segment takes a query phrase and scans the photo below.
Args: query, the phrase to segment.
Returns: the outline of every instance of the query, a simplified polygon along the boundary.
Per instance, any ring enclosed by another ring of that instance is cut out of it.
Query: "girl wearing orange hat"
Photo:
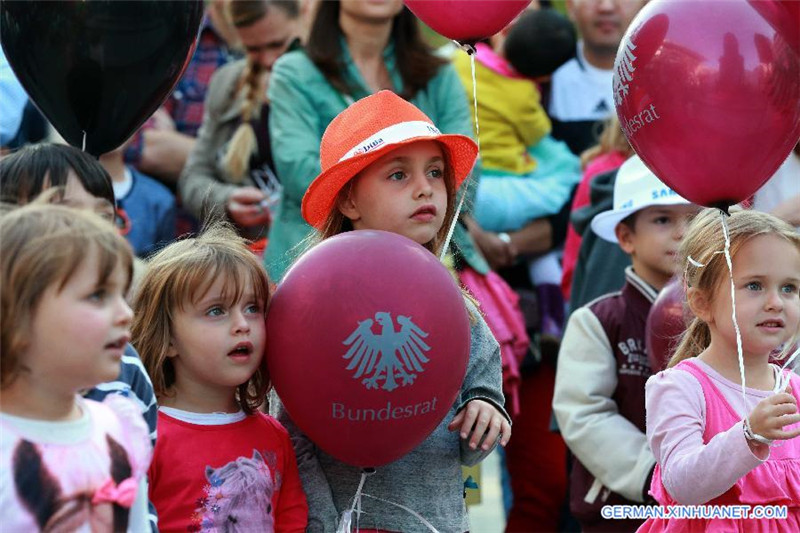
[[[479,153],[476,144],[466,136],[441,134],[428,117],[415,106],[389,91],[381,91],[351,105],[330,123],[321,141],[321,173],[310,185],[302,201],[302,215],[323,239],[349,230],[366,229],[391,231],[412,239],[438,255],[455,215],[456,190],[469,174]],[[377,470],[366,482],[359,520],[359,531],[430,531],[430,526],[440,531],[465,531],[469,530],[460,465],[474,465],[487,456],[498,443],[505,446],[511,436],[510,419],[503,407],[499,346],[473,303],[465,301],[472,318],[470,360],[459,398],[443,421],[426,440],[406,456]],[[321,451],[296,428],[279,402],[272,401],[277,416],[292,435],[301,476],[309,505],[309,531],[332,531],[340,515],[349,508],[363,470],[343,463]],[[414,511],[401,510],[394,502]]]

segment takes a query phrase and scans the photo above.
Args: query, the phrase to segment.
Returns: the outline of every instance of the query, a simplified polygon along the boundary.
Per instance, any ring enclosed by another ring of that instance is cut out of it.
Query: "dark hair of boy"
[[[14,204],[27,203],[39,195],[43,190],[54,187],[66,187],[70,170],[92,196],[108,200],[113,207],[115,199],[111,178],[105,170],[93,156],[72,146],[48,143],[48,144],[29,145],[0,160],[0,200]]]
[[[576,51],[576,32],[572,23],[565,17],[553,9],[526,10],[509,32],[504,43],[504,55],[517,72],[529,78],[540,78],[547,77],[574,56]]]

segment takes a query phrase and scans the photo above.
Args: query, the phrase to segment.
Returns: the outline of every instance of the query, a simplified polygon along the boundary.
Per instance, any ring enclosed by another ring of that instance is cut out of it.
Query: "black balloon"
[[[67,142],[88,152],[96,156],[117,148],[141,126],[171,92],[192,57],[203,15],[203,0],[162,1],[92,0],[29,1],[3,0],[0,4],[0,39],[10,65],[29,96]]]

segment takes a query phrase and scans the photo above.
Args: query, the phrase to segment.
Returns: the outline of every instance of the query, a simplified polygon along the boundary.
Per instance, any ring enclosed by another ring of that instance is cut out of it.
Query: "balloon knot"
[[[476,48],[475,48],[473,43],[461,43],[457,41],[452,41],[460,48],[465,51],[468,55],[473,56],[476,52]]]
[[[730,203],[728,202],[720,202],[720,203],[712,205],[711,207],[713,207],[719,210],[723,213],[728,216],[732,216],[730,214]]]

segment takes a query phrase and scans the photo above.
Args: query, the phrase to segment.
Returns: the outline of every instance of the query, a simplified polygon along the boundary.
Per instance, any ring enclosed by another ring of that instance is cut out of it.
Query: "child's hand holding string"
[[[511,426],[502,413],[491,404],[478,398],[467,403],[466,407],[456,414],[448,426],[449,431],[459,430],[461,439],[466,439],[470,436],[469,447],[475,450],[483,437],[482,450],[486,451],[492,447],[499,436],[501,436],[500,445],[505,446],[509,441],[511,434]]]
[[[795,397],[791,392],[791,386],[787,384],[786,391],[774,394],[760,401],[753,409],[748,418],[752,433],[760,436],[771,441],[778,440],[788,440],[800,436],[800,427],[785,431],[784,427],[800,422],[800,415]],[[751,450],[758,455],[762,455],[766,453],[768,445],[755,440],[748,440]]]

